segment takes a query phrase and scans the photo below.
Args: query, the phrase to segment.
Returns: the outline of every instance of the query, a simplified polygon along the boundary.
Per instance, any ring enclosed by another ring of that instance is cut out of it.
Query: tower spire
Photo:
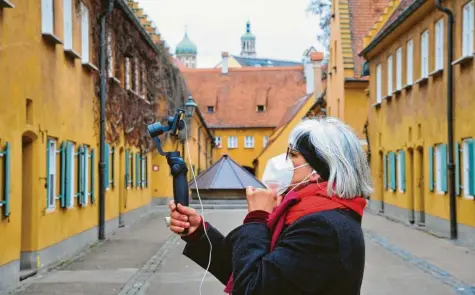
[[[241,56],[248,56],[252,57],[256,56],[256,48],[255,44],[256,42],[256,38],[251,32],[251,25],[249,19],[246,23],[246,31],[241,37]]]

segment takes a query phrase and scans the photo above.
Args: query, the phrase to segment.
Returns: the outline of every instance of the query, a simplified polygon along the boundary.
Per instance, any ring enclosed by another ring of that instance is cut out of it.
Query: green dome
[[[197,48],[195,44],[189,39],[187,33],[185,33],[185,35],[183,39],[177,46],[175,52],[177,54],[197,54]]]
[[[250,40],[255,40],[255,36],[251,33],[250,23],[249,20],[246,24],[246,33],[241,36],[241,40],[243,41]]]

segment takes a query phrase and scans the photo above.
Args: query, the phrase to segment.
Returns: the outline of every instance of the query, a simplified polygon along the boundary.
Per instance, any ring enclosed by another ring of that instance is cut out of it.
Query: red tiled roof
[[[350,20],[351,24],[350,28],[351,32],[353,54],[354,68],[354,78],[360,78],[363,62],[364,64],[364,58],[357,56],[363,50],[364,42],[364,37],[366,36],[370,29],[387,6],[389,0],[348,0],[350,15]]]
[[[243,68],[229,68],[228,75],[223,75],[220,68],[204,69],[186,69],[182,71],[191,94],[201,109],[209,128],[250,127],[276,127],[282,119],[287,110],[291,106],[300,98],[306,94],[306,86],[302,66],[295,67]],[[265,104],[265,112],[257,112],[257,104]],[[207,112],[208,106],[214,106],[215,113]]]
[[[378,37],[386,31],[388,27],[396,21],[410,5],[414,3],[417,0],[401,0],[400,4],[398,6],[394,11],[393,13],[386,22],[373,39]]]

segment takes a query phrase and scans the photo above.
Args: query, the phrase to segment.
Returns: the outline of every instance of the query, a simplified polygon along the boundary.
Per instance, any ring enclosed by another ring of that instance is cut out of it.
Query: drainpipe
[[[106,61],[106,39],[105,35],[106,25],[106,17],[112,12],[114,5],[114,0],[109,0],[108,7],[102,14],[100,18],[101,31],[100,50],[100,77],[101,81],[100,90],[100,152],[99,175],[99,236],[99,240],[105,240],[105,122],[106,118],[105,113],[105,109],[107,86],[105,65]]]
[[[448,173],[448,185],[450,205],[450,239],[457,239],[457,223],[456,206],[455,183],[454,145],[453,124],[454,117],[453,104],[453,71],[452,67],[453,55],[453,36],[454,16],[451,10],[441,5],[441,0],[435,0],[438,9],[447,15],[448,19],[447,35],[448,41],[447,45],[448,49],[447,62],[447,112],[448,136],[448,161],[447,165]]]
[[[367,159],[369,166],[371,163],[371,151],[369,138],[369,134],[368,130],[369,120],[367,120],[364,127],[364,131],[366,139],[367,145]]]

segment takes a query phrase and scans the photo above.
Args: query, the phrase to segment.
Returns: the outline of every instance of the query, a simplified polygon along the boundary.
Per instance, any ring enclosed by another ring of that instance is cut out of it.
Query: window
[[[130,89],[131,74],[130,59],[129,57],[125,57],[125,82],[125,86],[126,90]]]
[[[245,148],[254,148],[254,137],[252,136],[245,136]]]
[[[264,112],[264,105],[258,105],[257,108],[257,112]]]
[[[392,56],[389,56],[387,60],[387,95],[390,96],[392,95],[393,89],[393,61]]]
[[[95,155],[94,150],[89,150],[89,146],[83,144],[79,149],[79,175],[82,175],[79,179],[79,194],[78,192],[79,199],[79,203],[81,206],[85,206],[88,204],[89,196],[91,199],[91,203],[94,203],[94,188],[95,190],[94,183],[95,179],[94,177]]]
[[[473,54],[474,40],[474,1],[472,0],[463,7],[463,13],[462,36],[462,54],[465,58],[465,56],[470,56]]]
[[[139,62],[137,57],[135,57],[134,60],[134,67],[133,65],[134,70],[134,74],[133,79],[134,77],[133,90],[137,93],[139,93],[139,76],[140,78],[139,69]]]
[[[401,150],[398,152],[397,163],[397,168],[398,174],[397,178],[398,182],[398,187],[400,192],[404,192],[406,188],[405,169],[405,151]]]
[[[147,79],[147,75],[145,63],[146,62],[142,62],[141,65],[141,95],[144,99],[146,97],[147,93],[147,89],[146,85]]]
[[[266,147],[268,143],[269,137],[268,136],[264,136],[263,139],[263,147]]]
[[[114,188],[115,172],[115,148],[110,146],[108,143],[105,143],[105,188],[108,189],[111,187]]]
[[[447,192],[447,152],[446,148],[447,148],[445,144],[440,144],[435,147],[435,177],[436,187],[437,193],[443,194],[443,193]]]
[[[90,31],[89,14],[89,10],[86,5],[85,5],[82,1],[80,6],[81,8],[81,33],[82,55],[82,63],[87,65],[90,61],[90,52],[89,54],[90,48]]]
[[[214,113],[214,106],[208,106],[207,109],[208,113]]]
[[[388,155],[389,175],[389,188],[391,191],[395,191],[396,189],[396,154],[393,152],[389,152]]]
[[[398,48],[396,54],[396,89],[397,91],[401,90],[402,86],[402,48]]]
[[[64,49],[67,50],[73,50],[73,34],[72,13],[73,11],[72,0],[63,0],[63,10],[64,10],[63,14],[64,22],[63,21],[64,29]]]
[[[41,6],[42,28],[42,32],[43,34],[47,34],[54,35],[54,0],[41,0]]]
[[[228,139],[228,148],[236,148],[238,147],[237,138],[236,136],[229,136]]]
[[[413,41],[412,39],[407,42],[407,55],[406,59],[407,63],[406,68],[406,85],[412,85],[413,81]]]
[[[125,171],[125,187],[128,188],[133,187],[133,153],[131,153],[129,149],[126,149],[125,154],[125,166],[126,164]]]
[[[463,143],[463,189],[464,197],[469,198],[474,198],[475,194],[475,141],[472,139],[466,139]]]
[[[428,30],[427,30],[422,33],[421,38],[421,78],[427,78],[429,74],[429,34]]]
[[[218,136],[214,138],[215,142],[215,146],[218,148],[221,148],[222,146],[222,138]]]
[[[108,76],[110,77],[114,77],[114,63],[113,52],[113,48],[112,31],[110,30],[108,31],[107,40],[107,58],[108,72]]]
[[[382,101],[382,67],[380,63],[376,68],[376,101],[377,103],[381,103]]]
[[[444,53],[444,19],[441,19],[436,23],[435,28],[435,71],[443,69]]]
[[[56,147],[57,147],[56,141],[52,139],[48,139],[47,144],[47,205],[48,209],[55,209],[56,191],[56,157],[57,151]]]

